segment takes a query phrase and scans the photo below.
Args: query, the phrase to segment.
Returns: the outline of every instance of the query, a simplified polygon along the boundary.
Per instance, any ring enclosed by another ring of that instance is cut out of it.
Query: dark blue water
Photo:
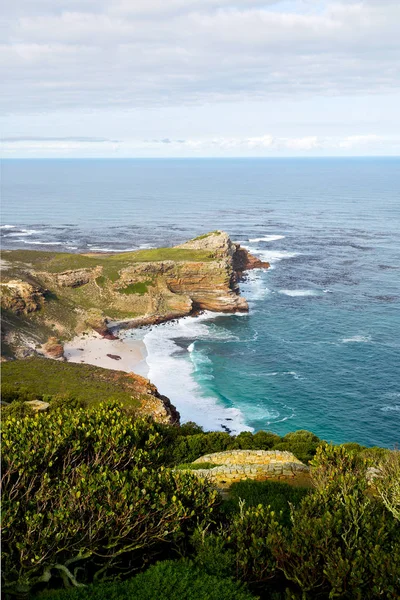
[[[376,159],[81,160],[2,161],[2,228],[2,247],[64,250],[129,249],[151,245],[171,245],[210,230],[222,229],[273,265],[271,270],[253,272],[241,288],[250,303],[250,315],[187,320],[143,333],[149,352],[150,378],[177,404],[185,418],[196,418],[207,427],[267,428],[281,434],[299,428],[309,429],[325,439],[391,446],[400,440],[400,158]]]

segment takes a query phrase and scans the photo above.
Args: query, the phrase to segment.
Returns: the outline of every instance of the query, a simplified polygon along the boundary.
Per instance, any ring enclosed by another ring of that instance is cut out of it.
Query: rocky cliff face
[[[1,283],[1,305],[3,309],[11,311],[17,315],[22,314],[26,315],[32,312],[39,310],[44,304],[46,291],[41,286],[32,284],[22,280],[9,280],[9,281]]]
[[[246,299],[240,296],[238,283],[246,270],[254,268],[265,268],[269,266],[251,255],[237,244],[233,243],[225,232],[217,231],[199,237],[174,248],[157,249],[112,255],[83,255],[27,251],[6,251],[2,254],[7,260],[8,269],[4,274],[2,305],[5,311],[5,335],[7,339],[7,330],[24,329],[25,337],[32,331],[33,346],[42,343],[55,334],[62,339],[91,328],[106,336],[111,335],[107,325],[113,322],[132,327],[156,323],[188,315],[199,310],[233,313],[248,311]]]

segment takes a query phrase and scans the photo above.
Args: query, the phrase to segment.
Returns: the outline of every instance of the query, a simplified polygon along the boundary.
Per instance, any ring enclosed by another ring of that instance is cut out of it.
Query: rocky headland
[[[12,357],[39,353],[55,358],[61,358],[60,344],[82,332],[93,330],[108,338],[114,338],[113,327],[138,327],[187,316],[203,310],[230,313],[248,311],[247,300],[240,295],[238,283],[246,270],[269,266],[232,241],[225,232],[217,231],[200,236],[176,247],[147,250],[117,254],[74,254],[20,250],[2,252],[3,270],[1,288],[3,354]]]

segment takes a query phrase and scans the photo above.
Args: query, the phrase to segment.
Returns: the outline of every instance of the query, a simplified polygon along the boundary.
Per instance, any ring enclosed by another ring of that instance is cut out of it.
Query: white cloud
[[[290,3],[268,0],[118,0],[112,2],[88,0],[29,1],[17,0],[4,8],[2,109],[6,112],[28,112],[58,110],[63,107],[75,109],[98,107],[158,106],[241,100],[252,98],[282,98],[292,96],[358,94],[386,92],[399,88],[399,65],[398,24],[400,17],[400,2],[328,2],[324,10],[317,1],[296,0]]]
[[[368,134],[366,135],[352,135],[345,138],[339,142],[339,147],[344,148],[352,148],[366,146],[376,146],[384,143],[388,141],[388,137],[372,134]]]

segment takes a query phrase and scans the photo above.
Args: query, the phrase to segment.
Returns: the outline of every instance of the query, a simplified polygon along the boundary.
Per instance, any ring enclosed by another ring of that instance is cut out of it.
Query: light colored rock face
[[[227,489],[234,483],[247,479],[259,481],[269,480],[280,481],[296,485],[310,485],[309,468],[296,458],[292,453],[284,451],[241,450],[235,450],[205,455],[193,462],[195,463],[213,463],[219,465],[211,469],[195,469],[193,473],[208,480],[219,489]]]
[[[26,401],[26,404],[28,404],[34,412],[42,412],[47,411],[50,405],[49,403],[43,401],[37,400],[33,400],[31,401]]]
[[[43,305],[45,301],[45,290],[42,288],[20,280],[12,280],[1,284],[1,305],[3,309],[10,310],[16,314],[27,314],[39,310]]]
[[[102,271],[102,267],[96,267],[93,269],[89,269],[87,268],[74,270],[70,270],[60,273],[54,275],[57,284],[62,287],[69,287],[74,288],[79,287],[88,283],[93,280],[100,275]]]

